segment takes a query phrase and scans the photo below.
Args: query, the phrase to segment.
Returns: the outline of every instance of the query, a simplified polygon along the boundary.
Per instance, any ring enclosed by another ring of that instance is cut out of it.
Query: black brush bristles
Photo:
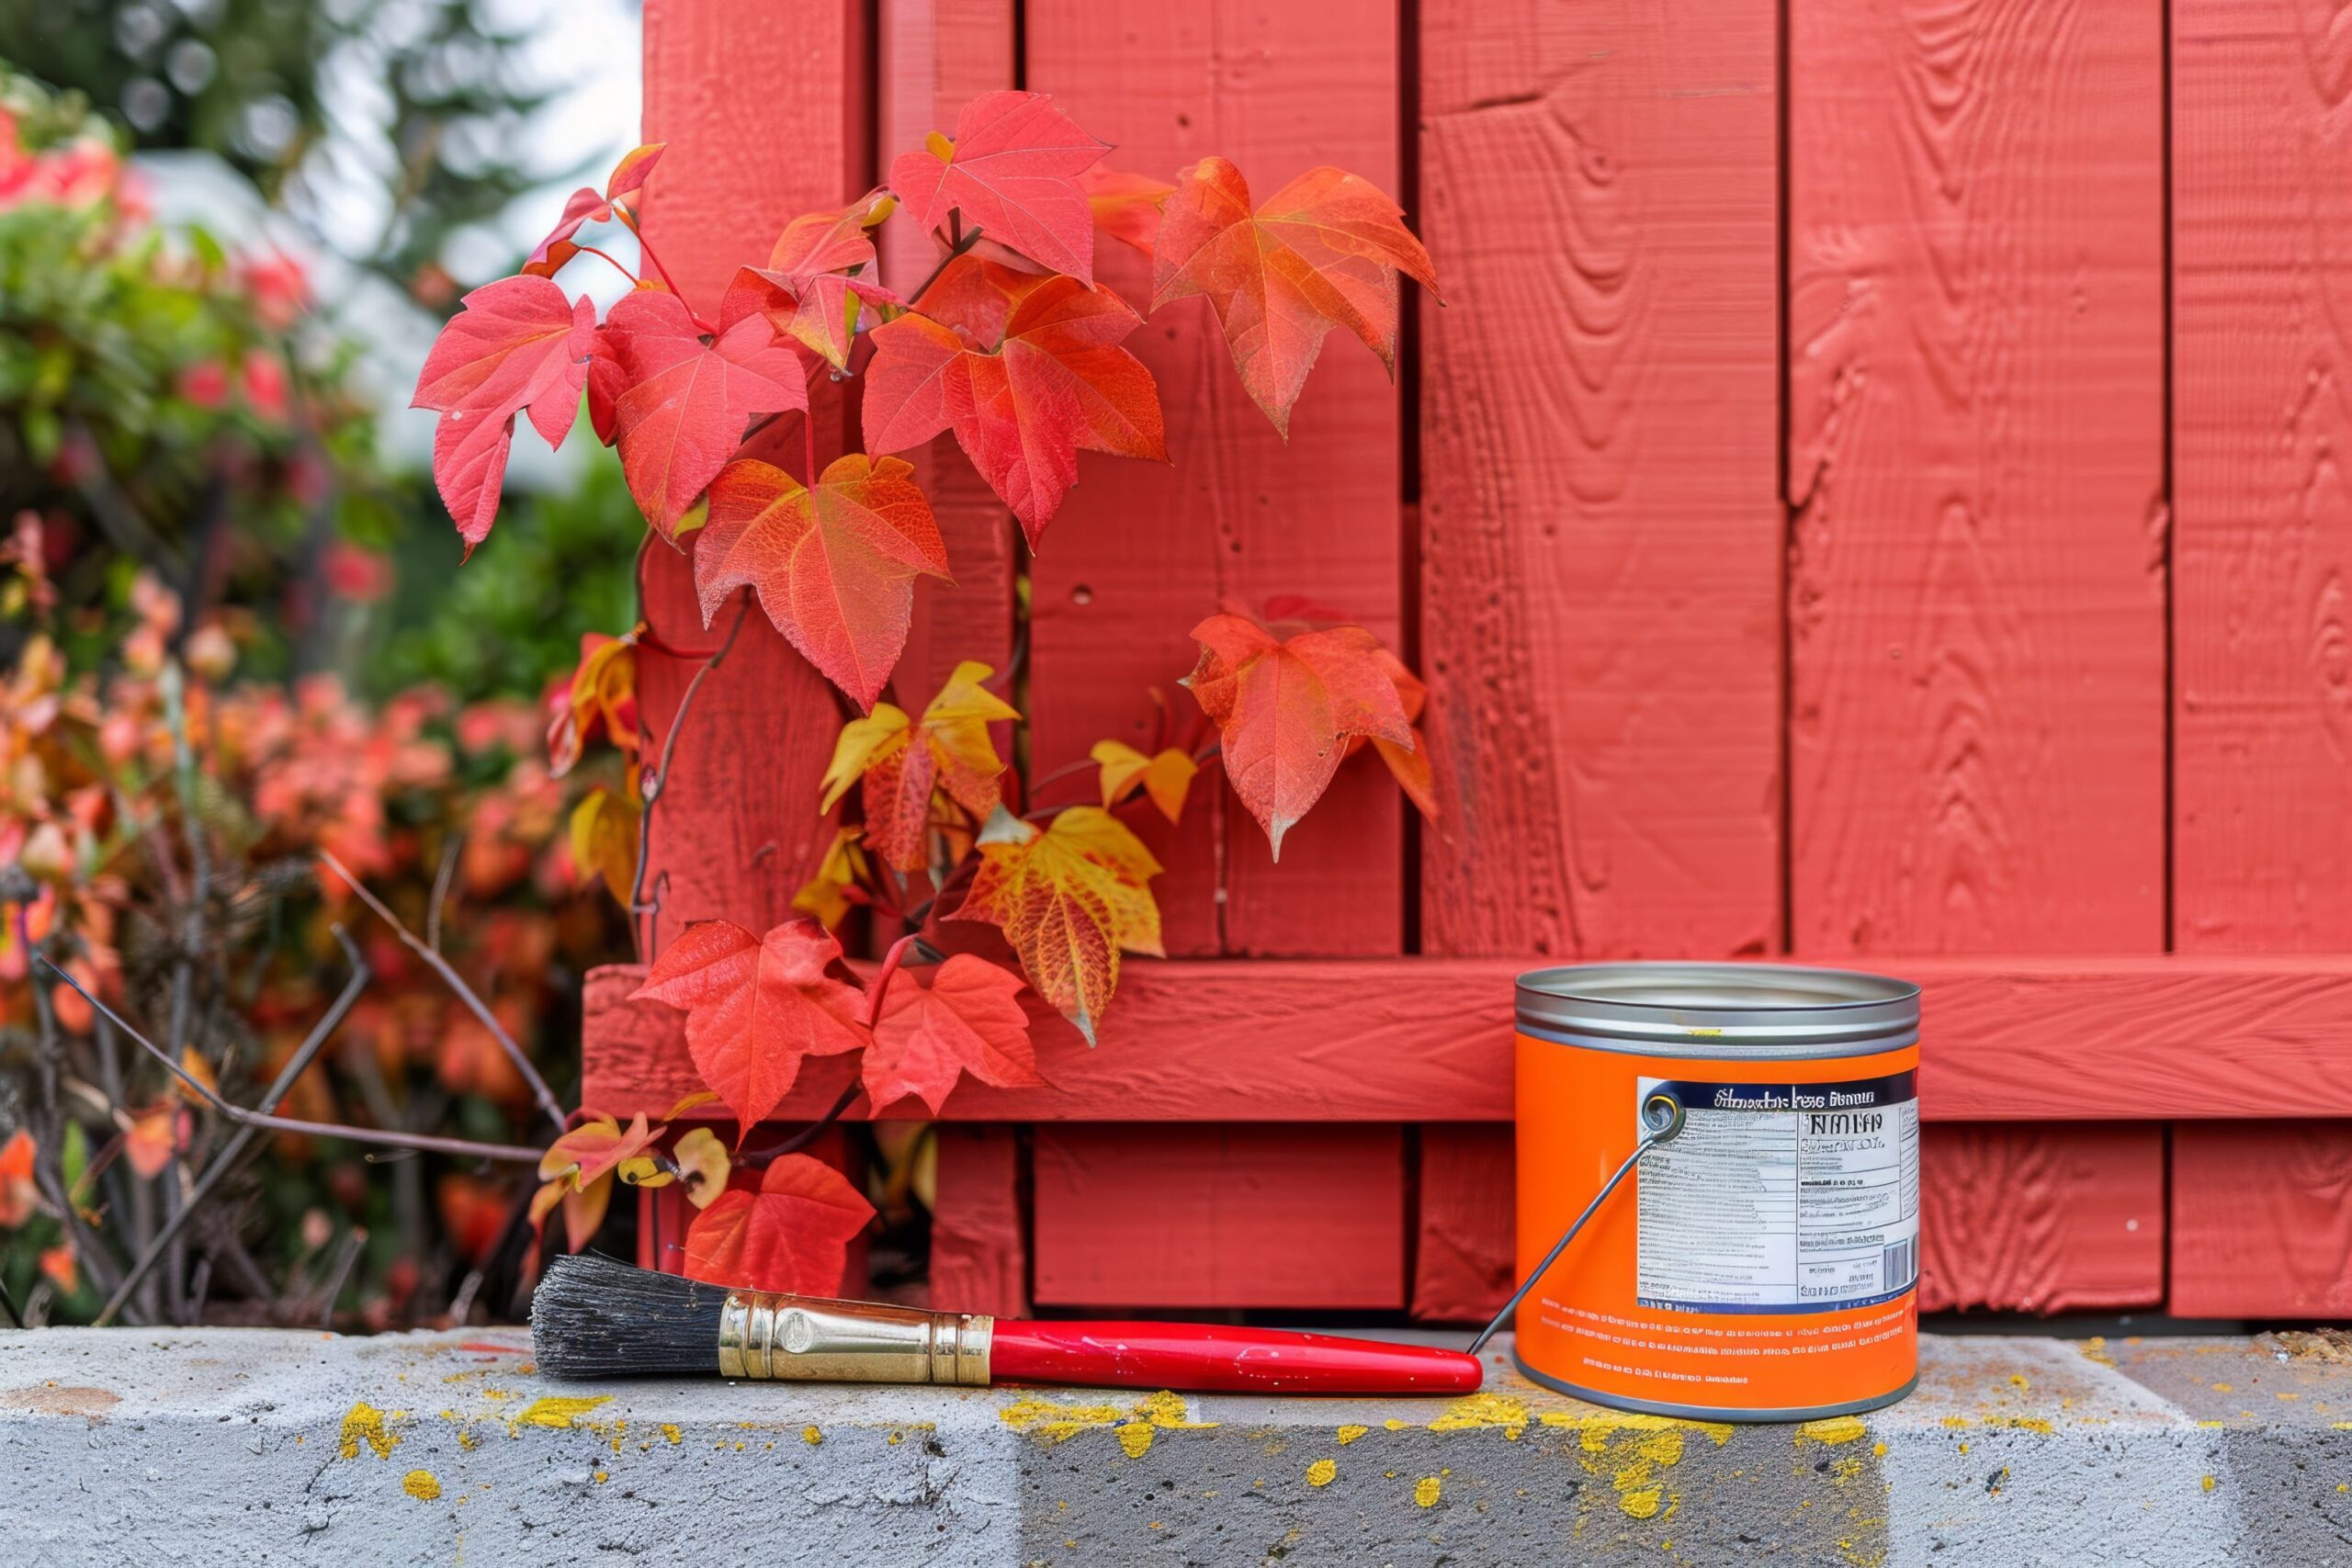
[[[538,1371],[560,1378],[594,1378],[619,1375],[716,1374],[721,1311],[729,1292],[725,1288],[680,1277],[645,1270],[608,1258],[581,1254],[552,1259],[534,1294],[531,1319],[534,1351]]]

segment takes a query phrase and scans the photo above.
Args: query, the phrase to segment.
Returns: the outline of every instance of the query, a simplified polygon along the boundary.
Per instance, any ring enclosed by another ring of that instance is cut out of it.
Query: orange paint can
[[[1525,1285],[1516,1302],[1516,1358],[1525,1375],[1565,1393],[1624,1410],[1716,1420],[1798,1420],[1866,1411],[1901,1399],[1917,1379],[1919,1170],[1917,987],[1871,974],[1764,964],[1630,962],[1536,970],[1518,981],[1516,1060],[1518,1255]]]

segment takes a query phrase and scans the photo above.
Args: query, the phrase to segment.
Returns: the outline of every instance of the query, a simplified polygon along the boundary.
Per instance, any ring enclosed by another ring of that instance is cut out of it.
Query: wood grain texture
[[[939,1123],[932,1133],[937,1140],[936,1201],[932,1219],[928,1280],[932,1303],[943,1310],[1021,1317],[1027,1312],[1027,1251],[1016,1132],[1009,1126],[986,1123]]]
[[[1488,1123],[1430,1122],[1419,1129],[1419,1155],[1411,1312],[1416,1320],[1485,1324],[1499,1307],[1515,1284],[1515,1148],[1512,1128]]]
[[[1998,0],[1964,8],[1889,0],[1795,0],[1790,9],[1790,503],[1797,509],[1791,585],[1793,944],[1802,952],[2155,951],[2164,944],[2163,148],[2161,8],[2101,9]]]
[[[1780,571],[1775,8],[1739,1],[1429,0],[1421,8],[1421,205],[1448,304],[1423,310],[1422,646],[1442,814],[1423,833],[1421,931],[1428,952],[1704,956],[1769,953],[1780,943]]]
[[[1521,961],[1410,959],[1389,961],[1209,961],[1134,964],[1096,1051],[1049,1032],[1038,1055],[1052,1089],[1001,1090],[967,1081],[944,1104],[946,1119],[987,1121],[1508,1121],[1511,1118],[1510,991]],[[2352,1075],[2343,1071],[2344,1043],[2352,1037],[2352,957],[1946,957],[1876,961],[1924,987],[1922,1112],[1932,1121],[2121,1121],[2250,1116],[2352,1117]],[[684,1049],[679,1013],[657,1003],[628,1001],[642,971],[616,965],[592,972],[586,993],[586,1100],[614,1113],[660,1112],[699,1084]],[[818,1115],[848,1079],[842,1060],[811,1060],[777,1113],[786,1120]]]
[[[1012,655],[1015,621],[1015,581],[1019,569],[1011,514],[961,454],[952,437],[944,435],[908,454],[945,540],[954,586],[918,578],[912,628],[893,682],[895,699],[910,712],[919,711],[963,659],[978,659],[1001,671]],[[880,0],[877,41],[880,165],[899,152],[919,147],[933,130],[953,130],[962,106],[982,93],[1012,87],[1015,81],[1013,0]],[[901,216],[883,226],[880,247],[883,279],[901,292],[913,289],[931,273],[942,253],[936,242]]]
[[[1955,8],[1934,0],[1794,0],[1789,8],[1789,496],[1794,517],[1789,587],[1792,942],[1805,953],[2158,951],[2165,944],[2164,79],[2161,7],[2106,10],[2004,0]],[[1956,1302],[2076,1299],[2108,1289],[2101,1258],[2049,1251],[2006,1210],[2000,1190],[1966,1185],[1943,1193],[1945,1234],[1988,1239],[1996,1248],[1944,1252],[1937,1292]],[[2003,1158],[2016,1169],[2100,1169],[2101,1153],[2054,1132],[2002,1135]],[[2143,1213],[2161,1204],[2161,1167],[2124,1200]],[[1943,1166],[1972,1145],[1942,1135],[1927,1151]]]
[[[2352,1314],[2352,1122],[2282,1125],[2266,1121],[2177,1128],[2173,1147],[2173,1252],[2169,1309],[2182,1315],[2232,1317],[2342,1316]]]
[[[2186,952],[2352,949],[2352,884],[2341,874],[2352,846],[2352,512],[2341,459],[2352,422],[2352,37],[2330,11],[2268,0],[2177,0],[2174,20],[2176,568],[2175,942]],[[2180,1126],[2174,1134],[2172,1307],[2181,1313],[2263,1315],[2352,1311],[2352,1123],[2288,1129],[2248,1125]],[[2327,1076],[2352,1077],[2352,1036]]]
[[[689,300],[710,310],[738,265],[763,263],[776,235],[794,215],[842,201],[870,179],[863,8],[841,0],[750,6],[725,0],[648,0],[644,27],[644,139],[670,144],[647,197],[645,229]],[[761,931],[789,913],[790,900],[831,839],[832,826],[816,813],[820,780],[842,716],[831,689],[753,607],[732,652],[695,699],[656,817],[648,864],[649,896],[659,893],[661,942],[693,920],[723,917]],[[639,657],[639,715],[657,755],[685,689],[735,614],[731,603],[711,631],[703,627],[686,556],[656,541],[640,573],[642,613],[655,640],[679,653],[646,649]],[[840,399],[820,402],[820,428],[839,430]],[[789,89],[741,90],[747,83],[791,84]]]
[[[1921,1310],[1976,1309],[2047,1313],[2156,1305],[2165,1297],[2164,1132],[2159,1125],[2129,1123],[2029,1126],[1950,1122],[1928,1127],[1922,1141]]]
[[[1392,644],[1400,634],[1400,444],[1396,396],[1376,357],[1341,333],[1331,336],[1298,404],[1287,446],[1241,389],[1216,320],[1204,300],[1174,303],[1128,341],[1159,382],[1172,467],[1085,456],[1078,487],[1047,534],[1034,570],[1032,682],[1034,761],[1041,773],[1077,759],[1105,736],[1150,746],[1156,686],[1189,723],[1198,708],[1174,683],[1197,660],[1189,629],[1228,599],[1258,611],[1271,596],[1296,594],[1344,611]],[[1260,200],[1315,164],[1337,164],[1395,193],[1398,170],[1396,19],[1393,0],[1340,0],[1311,6],[1218,0],[1180,5],[1106,6],[1096,0],[1033,0],[1026,7],[1027,86],[1050,93],[1082,127],[1114,145],[1111,164],[1164,179],[1207,153],[1235,161]],[[1136,813],[1137,829],[1169,870],[1157,882],[1170,953],[1393,953],[1401,946],[1404,898],[1400,797],[1370,755],[1352,761],[1272,864],[1264,836],[1215,776],[1204,777],[1179,829]],[[1132,300],[1148,299],[1144,260],[1107,241],[1098,246],[1099,276]]]
[[[1397,1310],[1405,1303],[1402,1130],[1276,1124],[1225,1127],[1170,1141],[1156,1129],[1077,1125],[1038,1128],[1035,1146],[1035,1292],[1039,1303],[1108,1309],[1134,1305],[1194,1308],[1281,1307]]]

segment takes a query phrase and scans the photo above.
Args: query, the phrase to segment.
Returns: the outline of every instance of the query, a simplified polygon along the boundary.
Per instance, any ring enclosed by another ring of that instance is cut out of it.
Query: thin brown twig
[[[322,848],[318,857],[340,876],[371,911],[391,927],[401,941],[436,974],[498,1043],[528,1086],[543,1114],[561,1132],[567,1124],[567,1116],[539,1072],[480,997],[439,952],[424,942],[372,891],[331,852]]]
[[[425,940],[427,945],[437,952],[441,947],[440,933],[442,915],[458,861],[464,846],[465,835],[461,831],[452,834],[445,845],[440,865],[437,869],[428,908]]]
[[[258,1135],[256,1127],[243,1125],[206,1167],[185,1201],[167,1222],[164,1231],[147,1245],[93,1322],[99,1327],[110,1323],[132,1290],[161,1258],[170,1242],[228,1175]],[[273,1111],[331,1037],[373,977],[369,965],[341,923],[331,928],[352,967],[352,975],[334,1002],[287,1061],[266,1091],[259,1110],[266,1115]]]
[[[182,1084],[203,1099],[217,1112],[242,1125],[492,1161],[537,1164],[544,1151],[537,1147],[483,1143],[427,1134],[393,1132],[274,1116],[233,1105],[192,1074],[45,954],[34,953],[39,962],[171,1071]]]
[[[633,926],[639,915],[646,916],[646,930],[639,958],[648,961],[656,956],[659,908],[646,908],[644,896],[651,846],[655,807],[667,791],[673,758],[687,716],[706,679],[722,664],[734,645],[752,608],[752,595],[746,591],[724,639],[690,681],[671,720],[652,774],[640,777],[641,804],[638,853],[629,902]]]

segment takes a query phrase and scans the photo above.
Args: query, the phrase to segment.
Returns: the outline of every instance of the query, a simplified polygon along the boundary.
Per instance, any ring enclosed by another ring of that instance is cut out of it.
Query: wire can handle
[[[1476,1355],[1511,1317],[1521,1300],[1547,1272],[1610,1195],[1650,1150],[1681,1134],[1688,1117],[1681,1099],[1668,1089],[1655,1090],[1643,1104],[1640,1116],[1645,1129],[1634,1149],[1607,1179],[1544,1258],[1470,1344],[1467,1352]]]

